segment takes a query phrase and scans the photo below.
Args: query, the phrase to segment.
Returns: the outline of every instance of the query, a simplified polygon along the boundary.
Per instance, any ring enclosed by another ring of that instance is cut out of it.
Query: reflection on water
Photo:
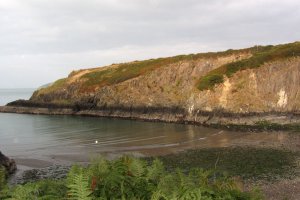
[[[101,153],[109,153],[134,151],[146,154],[154,155],[178,151],[189,148],[202,147],[224,147],[236,144],[242,139],[244,143],[263,142],[267,141],[272,142],[282,142],[285,138],[285,134],[278,134],[258,133],[260,134],[231,132],[221,130],[189,125],[144,122],[112,119],[84,117],[64,116],[26,115],[0,113],[0,150],[10,156],[17,158],[34,158],[45,159],[56,156],[75,155],[86,155]]]

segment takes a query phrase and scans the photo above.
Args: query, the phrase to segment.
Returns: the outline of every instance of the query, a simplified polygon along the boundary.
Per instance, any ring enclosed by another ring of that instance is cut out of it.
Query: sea
[[[235,145],[242,141],[253,142],[260,142],[274,140],[274,142],[279,141],[283,136],[279,136],[275,134],[261,133],[258,135],[249,132],[236,132],[204,127],[200,126],[169,123],[148,122],[109,118],[74,116],[58,116],[4,113],[0,113],[0,150],[6,155],[16,160],[18,164],[29,167],[46,166],[56,164],[71,164],[75,162],[87,162],[95,157],[102,156],[113,157],[125,154],[132,154],[136,156],[153,156],[179,152],[188,149],[199,148],[226,147]],[[0,89],[0,105],[4,105],[11,101],[19,99],[29,99],[34,89]]]
[[[31,88],[22,89],[18,88],[19,89],[0,89],[0,106],[6,105],[8,103],[12,101],[14,101],[20,99],[26,99],[26,100],[30,98],[35,89]]]

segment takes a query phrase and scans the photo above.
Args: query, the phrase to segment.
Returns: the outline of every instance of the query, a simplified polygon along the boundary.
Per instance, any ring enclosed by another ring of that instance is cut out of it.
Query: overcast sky
[[[291,42],[300,40],[300,0],[295,0],[0,0],[0,88],[34,88],[66,76],[73,70],[77,69],[107,65],[113,63],[200,52],[224,50],[231,48],[239,48],[252,46],[256,44],[274,44]]]

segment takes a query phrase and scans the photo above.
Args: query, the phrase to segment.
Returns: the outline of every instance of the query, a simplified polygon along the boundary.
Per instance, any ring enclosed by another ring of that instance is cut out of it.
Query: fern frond
[[[165,195],[164,194],[162,191],[158,190],[159,191],[154,192],[151,197],[151,200],[168,200],[169,198]]]
[[[29,183],[23,186],[21,185],[16,186],[13,191],[11,196],[11,200],[30,200],[37,199],[39,194],[39,190],[37,185],[32,183]]]
[[[130,163],[129,162],[128,170],[130,174],[131,175],[135,177],[140,177],[144,175],[145,171],[145,164],[142,160],[136,159],[132,159]]]
[[[101,177],[106,176],[109,172],[110,174],[110,166],[108,160],[107,160],[102,157],[97,157],[93,159],[88,169],[90,176],[97,177]]]
[[[156,159],[152,162],[152,165],[148,167],[147,172],[148,170],[147,175],[147,179],[157,182],[158,182],[160,178],[161,178],[164,173],[165,175],[165,169],[163,164],[160,160]]]
[[[197,189],[185,189],[185,190],[181,192],[180,197],[179,195],[178,199],[183,200],[200,200],[202,198],[201,191],[199,188]]]
[[[90,190],[89,186],[88,179],[83,172],[83,170],[80,170],[77,175],[73,175],[73,177],[71,181],[73,183],[69,184],[68,183],[69,193],[70,199],[75,200],[91,200],[93,199],[89,196],[93,193]]]

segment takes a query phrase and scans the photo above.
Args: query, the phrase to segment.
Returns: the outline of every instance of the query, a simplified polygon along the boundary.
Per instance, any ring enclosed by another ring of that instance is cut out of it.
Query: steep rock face
[[[199,77],[204,75],[208,72],[225,64],[251,56],[250,52],[236,52],[228,55],[196,59],[192,60],[181,60],[163,65],[147,72],[136,77],[130,78],[115,84],[97,85],[92,89],[84,85],[89,81],[84,76],[87,74],[98,73],[105,70],[118,69],[119,65],[113,65],[108,67],[83,70],[71,73],[68,78],[59,80],[50,87],[36,91],[31,98],[31,101],[50,103],[72,103],[78,101],[89,101],[91,98],[99,106],[120,106],[129,107],[134,106],[138,107],[149,106],[177,106],[182,107],[186,103],[186,99],[197,90],[195,86]]]
[[[201,59],[193,61],[183,61],[168,65],[153,71],[146,75],[140,76],[136,78],[128,80],[116,85],[108,86],[102,88],[97,91],[95,97],[98,103],[98,106],[114,106],[116,105],[126,107],[143,107],[147,106],[152,107],[186,107],[188,103],[188,99],[198,90],[195,87],[198,77],[205,74],[205,73],[222,65],[233,61],[237,59],[237,55],[230,55],[232,56],[221,57],[214,59]],[[240,57],[240,58],[248,56],[246,54]]]
[[[300,110],[300,58],[290,58],[292,59],[283,60],[267,63],[260,68],[241,71],[235,74],[230,78],[226,78],[224,83],[217,86],[213,91],[209,90],[195,93],[197,94],[191,97],[191,106],[197,109],[211,111],[209,110],[220,108],[232,112],[240,112],[244,113],[251,112],[268,112],[272,111],[283,112],[291,112]]]
[[[158,59],[111,65],[107,67],[82,70],[72,72],[67,78],[56,81],[53,85],[36,91],[31,98],[31,102],[73,105],[79,103],[85,105],[89,108],[107,108],[111,107],[120,108],[179,108],[185,111],[188,115],[193,116],[200,112],[220,110],[224,112],[244,113],[261,112],[300,112],[300,42],[283,45],[260,47],[216,53],[200,54]],[[199,78],[206,81],[209,89],[199,89]]]

